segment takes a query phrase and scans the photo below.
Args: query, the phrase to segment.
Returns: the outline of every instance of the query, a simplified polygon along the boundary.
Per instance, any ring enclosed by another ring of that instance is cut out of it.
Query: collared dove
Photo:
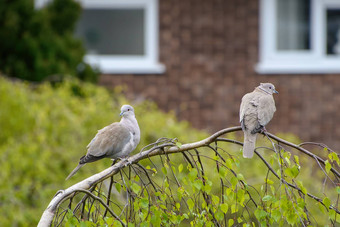
[[[121,121],[110,124],[112,125],[107,126],[100,130],[98,132],[92,140],[87,147],[87,153],[85,156],[81,157],[78,165],[69,175],[66,180],[73,176],[79,169],[87,163],[93,162],[103,158],[112,158],[110,159],[125,158],[136,148],[140,141],[140,129],[137,121],[135,115],[133,107],[129,105],[122,105],[120,116],[122,116]]]
[[[261,83],[254,91],[243,96],[242,101],[240,107],[240,121],[244,134],[243,157],[246,158],[252,158],[254,153],[255,146],[257,134],[260,130],[265,130],[265,126],[272,118],[275,111],[276,111],[275,102],[272,93],[278,93],[275,89],[274,85],[270,83]]]

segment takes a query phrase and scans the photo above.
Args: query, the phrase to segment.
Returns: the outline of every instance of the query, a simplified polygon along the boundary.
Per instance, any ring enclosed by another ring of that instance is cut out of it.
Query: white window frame
[[[108,74],[160,74],[165,72],[165,66],[158,62],[159,58],[158,41],[159,32],[158,27],[158,0],[77,0],[84,9],[138,9],[143,8],[145,11],[144,24],[145,32],[144,43],[145,53],[143,56],[137,55],[109,55],[87,54],[84,60],[91,65],[99,69],[101,73]],[[49,0],[35,0],[35,8],[42,8]]]
[[[327,56],[325,43],[327,32],[326,10],[333,8],[340,9],[340,0],[311,0],[311,37],[310,50],[277,50],[276,46],[276,31],[277,25],[276,21],[277,17],[276,12],[276,4],[277,0],[260,0],[260,21],[259,54],[259,61],[255,68],[256,72],[263,74],[278,74],[329,73],[340,73],[340,56]]]

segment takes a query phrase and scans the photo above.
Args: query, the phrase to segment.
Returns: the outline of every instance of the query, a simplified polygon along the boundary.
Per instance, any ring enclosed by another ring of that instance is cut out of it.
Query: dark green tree
[[[9,76],[34,81],[40,81],[54,75],[62,76],[67,75],[75,76],[83,80],[91,81],[95,82],[98,74],[90,66],[83,61],[85,50],[80,40],[74,37],[74,29],[81,12],[81,6],[73,0],[54,0],[45,7],[38,9],[34,9],[34,0],[0,0],[0,71]]]

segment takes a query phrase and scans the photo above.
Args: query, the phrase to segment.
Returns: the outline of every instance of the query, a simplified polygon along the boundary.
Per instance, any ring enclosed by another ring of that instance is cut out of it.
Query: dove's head
[[[260,84],[259,88],[269,94],[277,93],[278,95],[278,91],[275,90],[275,86],[273,84],[269,83],[260,83]]]
[[[132,116],[136,115],[134,113],[134,108],[132,106],[128,105],[124,105],[121,107],[121,111],[120,116],[126,117],[128,116]]]

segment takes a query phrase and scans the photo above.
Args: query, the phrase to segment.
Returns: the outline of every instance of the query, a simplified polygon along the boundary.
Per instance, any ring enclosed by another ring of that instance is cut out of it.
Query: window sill
[[[106,74],[160,74],[164,73],[166,69],[164,65],[160,63],[140,57],[108,57],[88,55],[85,57],[85,61],[92,66],[99,69],[101,73]]]
[[[260,74],[336,74],[340,73],[340,67],[339,60],[335,60],[317,61],[318,62],[311,61],[307,62],[295,61],[271,61],[259,62],[255,67],[255,71]]]

